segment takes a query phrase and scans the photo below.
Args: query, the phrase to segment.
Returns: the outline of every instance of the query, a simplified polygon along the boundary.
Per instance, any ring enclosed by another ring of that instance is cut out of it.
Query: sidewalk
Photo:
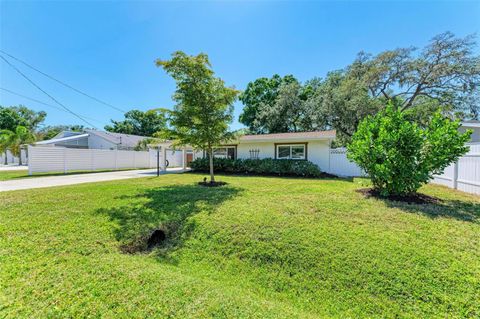
[[[17,164],[13,165],[0,165],[0,172],[3,171],[9,171],[24,170],[28,170],[28,166],[24,165],[20,166]]]
[[[156,169],[148,169],[146,170],[136,170],[122,171],[98,173],[94,173],[60,176],[38,177],[34,177],[21,179],[2,181],[0,183],[0,192],[18,190],[49,187],[71,185],[85,183],[107,181],[156,176]],[[181,168],[170,168],[159,173],[162,174],[182,173],[185,171]]]

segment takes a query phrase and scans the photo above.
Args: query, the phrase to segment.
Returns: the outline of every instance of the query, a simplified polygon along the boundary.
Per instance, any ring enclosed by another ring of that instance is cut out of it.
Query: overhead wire
[[[123,113],[127,112],[126,111],[109,103],[108,103],[82,91],[62,81],[44,72],[24,61],[0,49],[0,52],[17,61],[32,69],[37,72],[54,81],[66,87],[71,89],[76,92],[89,98],[99,103],[109,107]]]
[[[60,102],[55,98],[47,92],[44,90],[32,80],[25,74],[9,61],[2,55],[0,55],[0,58],[5,62],[18,73],[23,77],[30,83],[35,87],[42,92],[68,112],[84,122],[90,126],[94,128],[96,128],[96,126],[85,119],[80,115],[76,113],[71,110],[66,106]]]
[[[63,112],[68,112],[62,108],[61,108],[58,106],[47,103],[34,98],[29,97],[25,95],[18,93],[3,87],[0,87],[0,89],[9,93],[23,98],[37,103],[43,105],[53,108],[54,108]],[[102,122],[84,115],[80,114],[79,115],[86,119],[97,122],[98,123],[103,124]]]

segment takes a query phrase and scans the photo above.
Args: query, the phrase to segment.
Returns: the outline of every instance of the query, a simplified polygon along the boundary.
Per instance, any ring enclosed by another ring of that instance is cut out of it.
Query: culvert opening
[[[161,244],[165,241],[166,237],[166,235],[164,231],[160,229],[155,229],[157,230],[154,230],[148,239],[147,244],[147,248],[150,249],[156,246]]]

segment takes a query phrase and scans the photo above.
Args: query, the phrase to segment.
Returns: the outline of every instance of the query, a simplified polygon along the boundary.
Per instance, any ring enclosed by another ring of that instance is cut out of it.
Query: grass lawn
[[[241,317],[264,318],[382,317],[441,318],[480,317],[480,198],[438,186],[423,187],[422,192],[440,198],[441,203],[424,205],[402,203],[365,198],[354,190],[364,187],[363,181],[221,176],[230,185],[218,188],[206,188],[195,185],[204,175],[182,174],[52,188],[0,193],[0,318],[83,317],[134,318],[203,317],[226,318]],[[159,248],[134,254],[122,252],[142,247],[142,238],[152,229],[161,226],[167,231],[167,239]]]

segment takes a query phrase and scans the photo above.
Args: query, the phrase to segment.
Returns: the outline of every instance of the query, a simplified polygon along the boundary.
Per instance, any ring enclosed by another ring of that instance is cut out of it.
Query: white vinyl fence
[[[432,183],[444,185],[456,189],[466,192],[476,194],[480,194],[480,143],[471,143],[467,145],[470,147],[470,151],[456,162],[451,165],[444,170],[443,174],[434,176]],[[341,176],[365,176],[365,173],[354,163],[347,159],[345,148],[330,149],[330,173]]]
[[[330,163],[330,171],[329,173],[340,176],[354,176],[352,177],[364,176],[366,175],[361,169],[358,165],[350,161],[347,157],[347,152],[346,148],[336,148],[334,149],[330,149],[329,159]]]
[[[29,164],[29,174],[37,172],[64,172],[84,170],[88,171],[101,170],[109,170],[133,168],[151,168],[156,167],[157,162],[156,157],[156,151],[134,151],[112,150],[90,149],[79,149],[55,147],[38,147],[28,146]]]
[[[432,183],[440,184],[443,185],[466,192],[476,194],[480,194],[480,143],[474,143],[470,144],[470,151],[462,157],[455,163],[446,168],[442,175],[435,175]]]

